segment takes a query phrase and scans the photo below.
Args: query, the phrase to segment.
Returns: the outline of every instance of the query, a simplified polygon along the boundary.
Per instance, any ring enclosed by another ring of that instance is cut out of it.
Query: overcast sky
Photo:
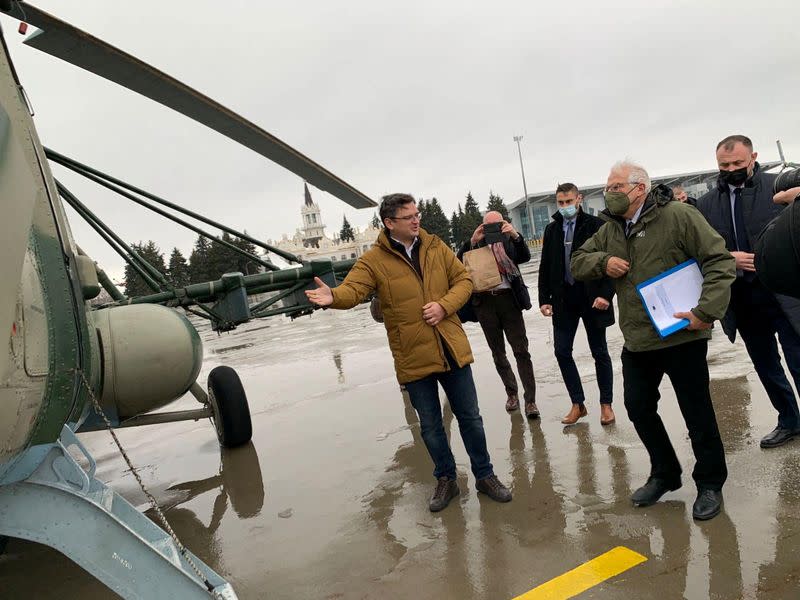
[[[656,175],[715,168],[715,142],[732,132],[750,135],[762,160],[777,160],[776,139],[781,139],[788,159],[800,162],[799,1],[786,1],[514,2],[382,2],[368,1],[244,2],[173,1],[152,3],[58,0],[40,0],[34,4],[157,67],[252,120],[376,200],[385,193],[403,191],[440,200],[449,216],[470,190],[484,209],[491,189],[510,203],[523,195],[515,135],[523,135],[522,152],[529,193],[550,189],[563,180],[585,185],[604,181],[612,162],[630,156]],[[16,21],[2,16],[2,25],[17,69],[35,109],[39,136],[52,148],[260,238],[276,238],[300,226],[303,180],[222,136],[147,99],[21,44]],[[128,241],[153,239],[167,255],[175,245],[188,255],[195,235],[55,166],[56,175]],[[356,210],[312,187],[330,235],[339,230],[344,213],[354,225],[365,226],[374,210]],[[79,243],[116,279],[122,275],[122,261],[75,216],[72,228]]]

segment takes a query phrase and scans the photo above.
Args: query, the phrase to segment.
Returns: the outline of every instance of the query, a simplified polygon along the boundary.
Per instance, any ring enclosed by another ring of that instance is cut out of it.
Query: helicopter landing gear
[[[247,443],[252,438],[252,424],[246,395],[239,377],[235,370],[226,366],[218,366],[211,371],[208,377],[208,399],[213,415],[212,420],[214,424],[220,444],[225,447],[234,447]]]

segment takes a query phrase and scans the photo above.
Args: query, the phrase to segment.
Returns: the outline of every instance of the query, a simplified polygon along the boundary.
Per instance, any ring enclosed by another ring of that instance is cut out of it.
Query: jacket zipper
[[[426,298],[423,277],[419,274],[410,261],[405,259],[396,249],[390,247],[389,250],[401,259],[412,271],[415,275],[420,285],[424,301]],[[435,327],[433,327],[440,353],[440,357],[445,368],[445,371],[451,371],[450,367],[444,353],[442,336],[438,332]],[[427,271],[427,265],[420,264],[423,273]],[[427,250],[426,252],[426,261],[428,257]],[[420,240],[420,251],[422,242]]]

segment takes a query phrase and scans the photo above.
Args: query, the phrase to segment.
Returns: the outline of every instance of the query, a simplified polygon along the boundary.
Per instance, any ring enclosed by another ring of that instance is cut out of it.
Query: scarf
[[[500,274],[510,279],[517,277],[520,277],[520,271],[516,265],[506,253],[503,242],[498,242],[489,245],[494,255]]]

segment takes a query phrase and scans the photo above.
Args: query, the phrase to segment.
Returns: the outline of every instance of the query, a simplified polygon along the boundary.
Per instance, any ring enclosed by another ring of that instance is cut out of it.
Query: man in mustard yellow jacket
[[[420,229],[420,216],[413,196],[406,194],[391,194],[383,198],[379,211],[384,227],[375,245],[358,260],[342,284],[332,289],[316,278],[318,289],[305,292],[310,301],[317,305],[340,309],[349,309],[364,301],[375,292],[379,298],[399,384],[404,385],[419,417],[422,437],[435,466],[434,473],[438,483],[428,506],[433,513],[441,510],[460,492],[456,480],[456,464],[443,427],[438,385],[442,385],[457,421],[479,491],[500,502],[511,501],[511,493],[494,474],[488,451],[470,364],[473,360],[470,346],[456,312],[470,298],[473,286],[461,262],[443,240]]]

